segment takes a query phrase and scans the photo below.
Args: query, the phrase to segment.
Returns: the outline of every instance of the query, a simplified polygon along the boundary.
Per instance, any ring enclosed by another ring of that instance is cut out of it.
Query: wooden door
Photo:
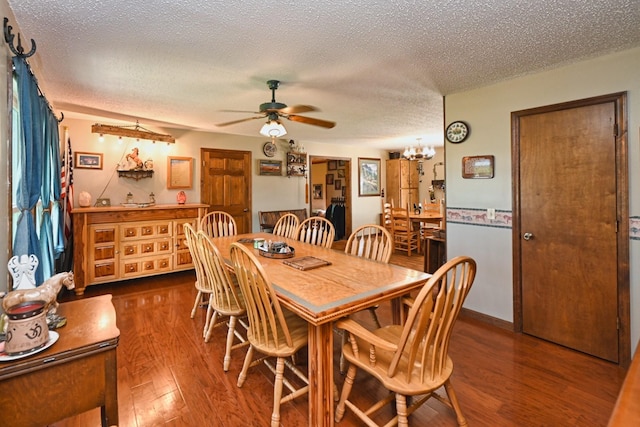
[[[614,362],[625,360],[627,354],[620,354],[630,338],[621,339],[621,332],[629,333],[628,305],[628,192],[626,188],[627,167],[619,168],[620,163],[626,165],[626,139],[619,136],[622,97],[599,98],[513,114],[514,142],[514,265],[516,289],[514,295],[521,298],[521,312],[516,314],[516,327],[520,326],[523,332]],[[620,321],[627,324],[619,330]],[[626,214],[627,221],[620,221]]]
[[[208,149],[201,148],[201,203],[209,204],[209,211],[219,210],[231,214],[236,222],[239,234],[252,232],[251,189],[251,152],[247,151]]]

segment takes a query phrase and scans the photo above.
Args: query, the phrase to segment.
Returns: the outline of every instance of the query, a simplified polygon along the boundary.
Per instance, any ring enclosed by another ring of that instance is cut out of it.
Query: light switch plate
[[[488,208],[487,211],[487,218],[490,220],[495,220],[495,215],[496,213],[495,208]]]

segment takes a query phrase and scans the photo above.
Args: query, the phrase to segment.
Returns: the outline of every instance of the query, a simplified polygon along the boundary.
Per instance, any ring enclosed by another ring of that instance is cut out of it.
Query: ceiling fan
[[[329,121],[298,115],[300,113],[319,111],[317,108],[309,105],[296,105],[289,107],[286,104],[275,101],[275,91],[279,88],[280,81],[276,80],[268,80],[267,84],[272,93],[272,101],[261,104],[258,112],[231,110],[223,110],[229,112],[246,112],[259,115],[238,120],[217,124],[217,126],[227,126],[252,120],[257,119],[267,118],[267,122],[259,132],[265,136],[278,137],[283,136],[286,132],[279,119],[284,118],[289,120],[326,128],[333,128],[336,123]]]

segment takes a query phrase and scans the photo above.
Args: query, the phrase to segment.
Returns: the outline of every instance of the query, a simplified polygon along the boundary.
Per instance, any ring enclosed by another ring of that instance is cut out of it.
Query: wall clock
[[[470,131],[469,127],[465,122],[461,121],[454,121],[447,127],[445,132],[447,140],[452,143],[462,143],[468,136]]]
[[[274,157],[277,151],[277,147],[275,143],[270,142],[266,142],[263,146],[263,153],[268,157]]]

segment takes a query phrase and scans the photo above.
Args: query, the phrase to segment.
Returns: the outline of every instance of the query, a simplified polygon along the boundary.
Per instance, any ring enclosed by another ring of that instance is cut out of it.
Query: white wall
[[[81,191],[89,192],[94,202],[98,197],[111,199],[112,206],[123,203],[128,192],[133,193],[135,202],[146,202],[151,191],[155,194],[157,203],[175,203],[178,190],[167,190],[167,156],[194,157],[194,187],[186,191],[188,202],[200,202],[200,148],[210,148],[252,151],[252,163],[253,231],[259,231],[258,211],[265,210],[308,208],[305,198],[306,179],[302,177],[286,177],[286,153],[289,145],[283,141],[278,143],[278,151],[272,159],[283,161],[283,177],[258,175],[258,159],[267,159],[261,149],[266,140],[262,137],[247,137],[201,132],[167,129],[147,128],[162,133],[169,133],[177,138],[176,144],[154,143],[147,141],[136,141],[126,137],[121,145],[115,136],[105,135],[103,143],[99,142],[99,135],[90,133],[93,122],[79,119],[65,119],[62,123],[61,138],[65,138],[65,127],[74,151],[103,153],[103,170],[74,168],[74,206],[78,206],[78,196]],[[349,158],[356,169],[358,157],[387,158],[387,152],[374,149],[357,149],[351,146],[303,142],[307,152],[311,155]],[[154,162],[154,176],[137,181],[118,177],[116,170],[117,164],[135,147],[139,148],[141,160],[151,158]],[[379,197],[357,197],[358,176],[354,171],[351,176],[354,227],[377,221],[381,206]],[[111,124],[106,118],[104,124]],[[295,135],[287,136],[295,139]]]
[[[478,89],[446,96],[445,101],[446,124],[456,120],[464,120],[470,124],[471,132],[469,139],[463,144],[446,144],[447,209],[479,209],[494,208],[508,215],[512,210],[511,152],[510,113],[515,111],[624,91],[628,91],[628,132],[631,224],[630,259],[631,309],[631,339],[634,351],[640,335],[640,232],[637,228],[640,221],[640,149],[639,137],[640,117],[640,80],[637,75],[640,68],[640,49],[633,49],[584,61],[548,71],[522,77]],[[478,276],[465,306],[473,310],[508,321],[513,321],[512,286],[512,238],[510,224],[505,227],[493,227],[480,224],[448,223],[447,248],[449,257],[467,253],[478,261]],[[495,178],[478,180],[461,179],[461,157],[471,155],[495,155]]]

